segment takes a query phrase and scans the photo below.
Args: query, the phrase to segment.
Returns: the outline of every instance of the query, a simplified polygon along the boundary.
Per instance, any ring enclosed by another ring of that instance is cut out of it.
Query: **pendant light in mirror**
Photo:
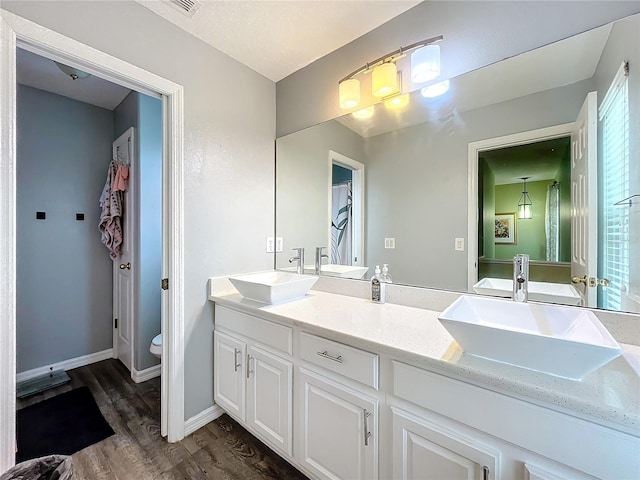
[[[531,177],[520,177],[523,181],[523,191],[520,198],[518,202],[518,219],[531,219],[532,217],[531,206],[532,208],[532,203],[527,191],[526,184],[526,180]]]
[[[398,77],[396,64],[392,62],[387,62],[375,67],[372,74],[372,95],[376,97],[386,97],[399,91],[398,86]]]
[[[360,102],[360,80],[353,78],[346,80],[339,84],[339,99],[340,107],[344,109],[348,109],[356,107]]]

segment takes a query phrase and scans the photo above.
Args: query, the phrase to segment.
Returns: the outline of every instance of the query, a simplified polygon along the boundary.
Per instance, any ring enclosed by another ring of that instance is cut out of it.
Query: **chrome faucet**
[[[528,302],[528,289],[529,267],[529,255],[525,254],[517,254],[513,259],[513,295],[512,297],[515,302]]]
[[[298,254],[296,257],[292,257],[289,259],[289,263],[291,263],[295,260],[296,262],[297,260],[296,271],[299,275],[304,273],[304,248],[300,247],[291,249],[298,252]]]
[[[322,253],[322,250],[326,248],[327,247],[316,247],[315,258],[315,274],[319,276],[321,272],[322,258],[329,258],[328,255]]]

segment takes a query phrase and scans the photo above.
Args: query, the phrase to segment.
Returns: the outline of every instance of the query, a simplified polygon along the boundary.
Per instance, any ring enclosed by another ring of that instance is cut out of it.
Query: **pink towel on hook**
[[[110,253],[111,260],[116,260],[119,256],[123,239],[122,224],[124,192],[114,190],[113,187],[118,167],[115,162],[111,162],[109,166],[107,177],[100,200],[100,206],[102,207],[99,225],[102,243],[106,246]]]
[[[113,185],[112,190],[117,191],[126,191],[129,175],[129,165],[118,164]]]

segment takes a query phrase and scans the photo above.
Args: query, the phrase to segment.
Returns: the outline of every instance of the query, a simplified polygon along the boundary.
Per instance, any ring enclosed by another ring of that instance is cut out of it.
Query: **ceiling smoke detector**
[[[171,5],[180,11],[188,17],[192,17],[200,7],[201,3],[197,0],[165,0],[165,4],[166,3]]]

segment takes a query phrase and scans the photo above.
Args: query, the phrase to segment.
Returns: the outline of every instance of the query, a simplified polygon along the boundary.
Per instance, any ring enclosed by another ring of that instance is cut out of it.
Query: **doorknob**
[[[598,285],[605,287],[607,287],[610,285],[610,281],[606,278],[600,279],[593,277],[588,277],[586,274],[584,277],[572,276],[571,279],[572,283],[576,284],[580,283],[584,283],[590,287],[595,287]]]
[[[131,269],[131,265],[129,261],[128,263],[124,264],[124,263],[119,265],[119,268],[122,270],[126,269],[129,270]]]
[[[576,284],[583,283],[587,284],[588,282],[588,276],[586,275],[583,277],[573,276],[571,279],[572,283]]]

